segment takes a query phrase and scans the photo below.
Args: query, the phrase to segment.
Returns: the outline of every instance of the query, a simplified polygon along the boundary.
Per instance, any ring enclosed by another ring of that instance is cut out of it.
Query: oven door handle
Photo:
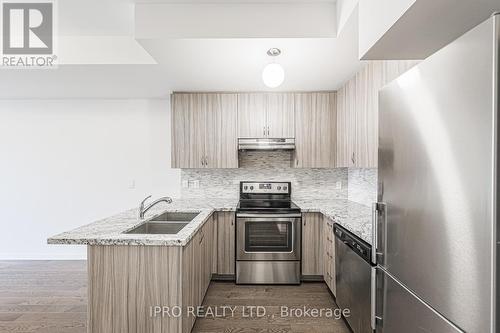
[[[239,218],[302,218],[301,214],[257,214],[243,213],[241,214],[237,213],[236,217]]]

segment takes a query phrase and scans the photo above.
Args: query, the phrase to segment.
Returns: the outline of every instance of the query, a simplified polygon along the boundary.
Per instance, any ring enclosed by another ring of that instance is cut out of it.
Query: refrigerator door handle
[[[378,284],[377,277],[377,268],[378,267],[374,266],[371,269],[371,286],[370,290],[371,294],[371,312],[370,310],[371,316],[371,320],[370,318],[371,326],[372,330],[375,332],[377,331],[377,327],[381,327],[382,321],[382,317],[378,315],[377,310],[377,300],[378,302],[377,295],[377,288]]]
[[[377,263],[377,258],[378,236],[378,203],[373,203],[372,206],[372,248],[371,259],[372,263],[376,265]]]
[[[374,265],[384,265],[384,255],[385,251],[383,248],[383,244],[385,244],[385,238],[380,236],[385,234],[386,220],[386,204],[381,202],[377,202],[372,204],[372,247],[371,260]]]
[[[376,331],[376,267],[372,267],[371,270],[371,290],[370,288],[371,296],[371,326],[372,330]]]

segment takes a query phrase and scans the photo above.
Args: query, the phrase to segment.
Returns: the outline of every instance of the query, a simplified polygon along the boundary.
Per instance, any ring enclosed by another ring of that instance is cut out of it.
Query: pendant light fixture
[[[280,64],[273,62],[266,65],[263,70],[262,75],[262,79],[265,85],[270,88],[275,88],[279,86],[283,83],[285,74],[283,68]],[[277,48],[272,48],[267,51],[267,55],[274,58],[281,54],[281,50]]]

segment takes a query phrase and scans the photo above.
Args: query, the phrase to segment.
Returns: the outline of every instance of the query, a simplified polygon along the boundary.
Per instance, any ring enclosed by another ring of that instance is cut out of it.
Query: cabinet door
[[[347,138],[347,151],[349,152],[348,159],[348,167],[355,167],[357,158],[355,150],[357,133],[356,132],[356,120],[357,122],[356,113],[356,80],[352,79],[346,83],[346,101],[347,123],[347,127],[345,131]]]
[[[323,219],[323,237],[324,241],[323,246],[324,250],[323,254],[324,262],[324,279],[328,286],[334,295],[336,294],[335,283],[335,262],[334,245],[333,222],[325,217]]]
[[[322,215],[318,213],[304,213],[302,216],[302,275],[323,275],[323,243],[322,236],[323,232]]]
[[[367,104],[368,100],[367,95],[369,91],[368,88],[368,65],[355,75],[355,81],[355,125],[354,123],[355,128],[354,153],[355,159],[354,166],[359,167],[367,166],[368,148],[368,142],[367,132],[369,124],[367,122],[367,114],[373,110],[369,110]]]
[[[337,117],[336,158],[336,167],[348,167],[352,164],[351,160],[354,147],[353,146],[353,140],[349,138],[352,134],[351,131],[353,126],[350,112],[349,111],[349,101],[348,103],[349,93],[347,85],[346,85],[337,90]]]
[[[238,168],[237,131],[237,94],[225,94],[213,93],[206,96],[207,100],[205,136],[205,153],[206,167],[213,168]]]
[[[183,247],[182,264],[182,303],[183,307],[190,306],[196,306],[201,305],[200,278],[200,264],[202,260],[200,256],[200,246],[199,237],[201,233],[198,231],[187,245]],[[192,316],[183,316],[182,321],[182,332],[187,333],[191,332],[191,329],[194,324],[195,318]]]
[[[330,265],[331,265],[328,254],[328,243],[326,239],[326,238],[328,231],[328,227],[326,218],[323,218],[322,228],[323,246],[322,259],[323,257],[323,275],[325,282],[328,286],[330,289],[330,287],[331,282],[329,270],[330,272]]]
[[[273,138],[295,138],[294,109],[294,96],[290,93],[270,93],[266,95],[267,99],[267,115],[268,137]]]
[[[218,245],[217,254],[217,273],[221,275],[235,275],[235,216],[234,212],[217,212],[217,228],[218,234],[217,241]]]
[[[179,94],[172,94],[171,98],[172,122],[172,146],[171,155],[173,168],[203,168],[203,158],[205,151],[205,127],[206,109],[207,103],[206,94],[187,94],[181,93]]]
[[[378,166],[378,95],[379,91],[383,86],[383,61],[374,61],[369,63],[366,76],[367,82],[367,99],[366,103],[367,107],[366,118],[366,140],[367,148],[366,167],[375,168]]]
[[[258,138],[265,137],[267,133],[266,104],[266,95],[263,93],[245,93],[241,94],[238,94],[238,137],[243,138]]]
[[[329,93],[301,93],[295,94],[295,128],[296,146],[294,163],[295,167],[310,168],[331,168],[335,167],[336,153],[336,92]]]
[[[209,286],[211,280],[212,262],[215,259],[212,257],[213,241],[213,233],[212,229],[213,225],[213,214],[204,224],[201,230],[202,234],[201,247],[200,257],[203,258],[203,262],[201,262],[200,268],[202,268],[201,291],[201,299],[202,301]]]

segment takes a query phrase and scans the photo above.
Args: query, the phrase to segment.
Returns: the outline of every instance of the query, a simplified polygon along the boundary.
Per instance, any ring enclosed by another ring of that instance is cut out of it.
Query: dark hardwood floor
[[[87,279],[87,270],[85,261],[0,261],[0,332],[9,332],[66,333],[86,333]]]
[[[309,309],[333,309],[338,308],[324,283],[303,283],[299,286],[281,286],[277,285],[265,286],[236,285],[229,282],[212,282],[203,303],[204,307],[217,308],[224,306],[231,306],[235,309],[233,317],[228,310],[226,317],[216,318],[209,316],[205,318],[198,318],[193,329],[194,333],[232,333],[241,332],[264,333],[346,333],[350,332],[347,328],[342,319],[333,319],[325,314],[321,317],[309,317],[298,314],[300,316],[282,316],[281,312],[282,306],[301,310],[305,307]],[[250,315],[250,310],[246,306],[261,306],[265,308],[265,316],[259,317]]]
[[[0,261],[0,332],[65,333],[86,333],[87,278],[86,261]],[[204,301],[205,308],[214,310],[214,317],[208,311],[205,318],[198,318],[192,332],[201,333],[241,332],[306,333],[345,333],[349,332],[342,320],[336,320],[325,315],[319,318],[298,316],[286,317],[281,316],[281,307],[298,308],[334,309],[336,306],[324,283],[304,283],[300,286],[237,286],[233,283],[225,282],[212,282]],[[265,311],[265,317],[250,316],[250,309],[246,306],[262,306],[260,316]],[[234,311],[234,317],[228,307],[225,316],[221,318],[223,306],[231,307]]]

